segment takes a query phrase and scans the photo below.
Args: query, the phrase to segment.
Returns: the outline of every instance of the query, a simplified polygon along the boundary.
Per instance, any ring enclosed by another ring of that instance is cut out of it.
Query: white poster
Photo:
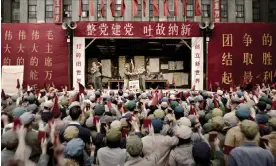
[[[175,62],[173,61],[168,61],[168,69],[171,70],[175,70]]]
[[[83,37],[74,37],[73,40],[73,87],[75,90],[79,90],[79,86],[78,84],[79,82],[83,85],[85,86],[85,38]]]
[[[203,38],[201,37],[192,37],[192,46],[191,59],[192,63],[191,68],[191,86],[195,86],[195,90],[203,90],[204,81],[203,62],[204,64],[203,59],[204,59],[203,54]]]
[[[2,66],[2,83],[1,88],[4,89],[5,93],[8,94],[13,94],[18,92],[18,89],[16,88],[17,84],[17,79],[19,79],[20,85],[21,86],[23,81],[24,75],[24,66]]]
[[[154,72],[159,72],[159,58],[150,58],[149,61],[149,66],[150,72],[156,73]]]
[[[175,61],[175,70],[183,70],[184,69],[183,62],[184,61]]]
[[[129,89],[131,90],[135,90],[139,89],[139,80],[132,80],[134,81],[129,81]]]
[[[106,77],[111,77],[111,60],[109,59],[104,59],[106,60],[101,60],[102,68],[102,75]]]
[[[171,84],[172,84],[173,77],[173,73],[166,73],[164,74],[163,75],[164,79],[168,81],[170,85]]]
[[[118,60],[119,64],[119,74],[121,77],[122,79],[124,77],[125,65],[126,61],[125,63],[125,56],[119,56]]]
[[[168,67],[169,69],[168,64],[161,64],[161,69],[168,69]]]

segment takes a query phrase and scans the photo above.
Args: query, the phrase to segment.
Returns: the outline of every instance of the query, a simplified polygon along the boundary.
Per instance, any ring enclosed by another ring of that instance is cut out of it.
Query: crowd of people
[[[2,135],[1,142],[1,165],[14,166],[48,165],[71,166],[93,165],[108,166],[227,166],[270,166],[275,165],[276,149],[276,89],[257,86],[249,90],[238,88],[227,91],[219,90],[215,92],[187,90],[171,90],[164,93],[159,89],[144,91],[118,90],[114,91],[110,90],[64,91],[59,92],[54,88],[42,89],[38,95],[31,89],[19,89],[18,93],[10,96],[2,92],[1,99],[1,131]]]

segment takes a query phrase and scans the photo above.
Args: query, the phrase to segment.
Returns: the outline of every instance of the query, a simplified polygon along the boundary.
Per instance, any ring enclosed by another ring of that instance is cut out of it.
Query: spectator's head
[[[240,103],[240,99],[237,97],[233,96],[231,99],[231,106],[230,104],[231,110],[237,109],[236,108]]]
[[[83,140],[79,138],[75,138],[68,142],[64,149],[64,157],[68,159],[73,159],[78,162],[79,165],[82,165],[83,161],[83,153],[85,144],[84,144]]]
[[[17,148],[18,144],[18,138],[16,133],[13,130],[9,130],[3,134],[2,137],[2,146],[3,146],[9,150],[15,150]]]
[[[154,131],[154,133],[160,133],[163,127],[163,123],[160,119],[156,118],[152,119],[152,124]]]
[[[176,135],[179,139],[179,144],[182,145],[182,144],[189,143],[192,135],[192,131],[190,127],[186,126],[179,126],[181,127],[177,127],[176,134]]]
[[[69,113],[70,116],[73,121],[77,121],[82,113],[82,111],[80,107],[78,106],[74,106],[70,108]]]
[[[73,126],[68,126],[65,130],[63,135],[65,140],[68,142],[75,138],[78,138],[79,133],[79,129],[77,127]]]
[[[121,134],[120,130],[119,130],[116,128],[113,128],[109,129],[106,135],[106,145],[110,148],[116,148],[120,147],[121,139]]]
[[[30,129],[32,129],[32,124],[35,119],[35,115],[30,112],[26,112],[20,116],[20,120],[22,125],[23,125],[27,128]]]
[[[179,118],[184,117],[184,108],[181,106],[177,106],[174,108],[174,112],[176,120],[181,119]]]
[[[133,135],[135,136],[130,136],[127,138],[126,145],[126,149],[130,156],[132,157],[136,157],[140,156],[141,153],[143,148],[143,144],[141,138],[137,137],[139,136]]]
[[[259,111],[264,112],[264,110],[265,110],[267,106],[265,102],[263,101],[259,101],[257,104],[257,106],[259,110]]]
[[[272,118],[270,118],[268,123],[270,128],[271,128],[272,131],[276,131],[276,118],[274,117]]]
[[[219,132],[223,130],[225,122],[224,121],[222,117],[219,116],[217,117],[212,118],[212,128],[214,131],[218,131]]]
[[[210,163],[211,155],[211,150],[209,146],[206,142],[201,142],[194,144],[194,145],[192,149],[192,153],[194,160],[197,163],[195,164],[204,165],[210,165],[207,163]]]
[[[247,140],[252,141],[254,140],[256,136],[259,132],[259,129],[257,123],[253,121],[247,120],[243,120],[240,125],[240,127],[241,131]]]
[[[238,108],[237,106],[236,117],[241,121],[242,121],[249,118],[250,116],[250,109],[248,105],[246,104],[239,104]]]

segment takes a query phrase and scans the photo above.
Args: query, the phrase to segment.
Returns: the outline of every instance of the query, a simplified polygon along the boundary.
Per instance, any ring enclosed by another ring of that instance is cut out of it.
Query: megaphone
[[[202,29],[202,30],[207,28],[208,26],[208,24],[203,22],[202,21],[199,25],[200,29]]]
[[[62,29],[66,30],[68,28],[68,24],[65,22],[63,23],[62,24]]]
[[[68,23],[69,28],[72,29],[76,29],[77,28],[77,24],[75,22],[71,21]]]
[[[209,27],[210,30],[213,30],[215,26],[213,22],[210,22],[208,27]]]

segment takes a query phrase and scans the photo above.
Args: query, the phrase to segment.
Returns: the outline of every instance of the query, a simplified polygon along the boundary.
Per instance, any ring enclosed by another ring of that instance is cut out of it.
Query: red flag
[[[44,88],[46,92],[48,92],[48,88],[45,82],[44,84]]]
[[[82,94],[86,95],[85,88],[80,82],[79,84],[79,93]]]
[[[83,5],[82,0],[79,0],[79,17],[83,16],[82,15],[82,3]]]
[[[213,92],[212,91],[212,83],[210,81],[209,87],[209,91]]]
[[[138,0],[132,0],[132,14],[133,16],[137,16],[138,14]]]
[[[152,0],[153,10],[153,16],[159,16],[159,8],[157,0]]]
[[[146,0],[143,0],[143,15],[145,18],[146,14]]]
[[[115,4],[114,0],[110,0],[110,8],[112,16],[115,17]]]
[[[105,1],[103,0],[101,0],[101,9],[100,7],[101,11],[101,16],[104,17],[105,17]]]
[[[195,85],[193,85],[191,89],[191,91],[195,91]]]
[[[17,80],[17,84],[16,88],[19,89],[20,89],[20,83],[18,78]]]
[[[169,81],[167,79],[166,86],[167,90],[169,87]]]
[[[55,85],[52,81],[52,87],[55,88]]]
[[[183,0],[183,16],[186,16],[187,10],[187,0]]]
[[[52,113],[53,117],[57,118],[60,114],[61,113],[60,110],[58,103],[58,98],[56,94],[55,95],[55,99],[53,109],[52,108]]]
[[[125,13],[126,6],[125,5],[125,0],[122,0],[121,3],[121,17],[123,17]]]
[[[158,96],[159,100],[163,98],[163,94],[162,90],[160,90]]]
[[[169,11],[168,0],[164,0],[164,16],[169,16],[170,15]]]
[[[155,94],[152,101],[152,105],[158,105],[158,96],[156,92]]]
[[[178,15],[179,5],[178,7],[179,3],[179,0],[174,0],[174,16],[178,16]]]
[[[198,0],[195,0],[195,16],[201,16],[202,12],[201,14],[201,8]]]
[[[1,99],[4,100],[8,99],[7,98],[5,93],[3,89],[2,90],[1,95]]]
[[[22,85],[22,89],[27,89],[27,85],[25,81],[26,80],[23,80]]]
[[[71,102],[78,101],[79,103],[80,98],[79,97],[80,93],[76,93],[74,97],[72,98]]]
[[[109,109],[109,112],[113,111],[112,110],[112,103],[109,99],[109,101],[107,101],[107,105]]]
[[[94,16],[94,7],[93,2],[94,4],[93,0],[90,0],[89,5],[89,12],[91,16]]]

